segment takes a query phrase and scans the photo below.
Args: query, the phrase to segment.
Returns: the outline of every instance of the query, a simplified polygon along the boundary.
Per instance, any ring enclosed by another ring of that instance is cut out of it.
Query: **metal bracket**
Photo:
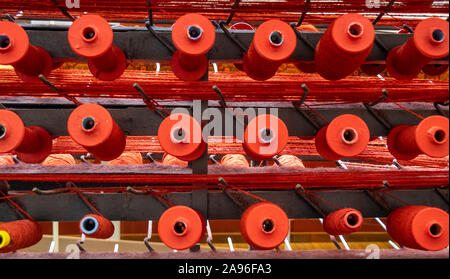
[[[63,93],[63,90],[62,90],[58,88],[48,80],[47,81],[46,77],[41,74],[38,77],[42,82],[56,93],[57,93],[62,97],[63,97],[77,105],[81,105],[83,104],[74,97],[72,97]]]
[[[229,191],[228,187],[229,187],[227,183],[224,178],[220,177],[219,177],[218,181],[219,183],[222,187],[222,192],[235,204],[244,212],[247,208],[251,206],[251,203],[247,200],[242,197],[244,196],[237,192],[233,192]]]
[[[223,31],[227,38],[231,40],[235,45],[239,47],[243,55],[247,52],[247,48],[238,40],[234,37],[232,35],[226,27],[224,22],[220,22],[218,23],[213,21],[212,23],[217,27],[218,27]]]
[[[153,111],[159,115],[162,119],[165,119],[168,115],[168,114],[163,107],[158,104],[155,100],[149,97],[138,83],[134,83],[133,86],[139,93],[148,109],[151,111]]]
[[[441,115],[448,118],[450,116],[444,112],[440,107],[441,106],[449,106],[449,102],[448,101],[443,103],[437,102],[436,102],[433,104],[437,112]]]
[[[298,30],[297,29],[298,26],[294,23],[291,23],[290,25],[294,31],[297,37],[302,41],[313,51],[315,51],[315,46],[310,42],[302,36],[301,32]]]
[[[297,184],[295,189],[295,193],[303,199],[309,206],[323,217],[325,218],[330,212],[322,207],[319,200],[313,196],[307,193],[303,187],[299,184]]]
[[[448,203],[449,203],[449,188],[447,185],[446,187],[436,188],[435,189],[438,194]]]
[[[373,109],[373,105],[374,106],[381,102],[386,100],[389,97],[386,89],[383,89],[382,92],[382,97],[378,100],[372,103],[363,103],[364,106],[373,117],[388,131],[390,131],[393,127],[393,126],[390,122],[380,115],[377,111]]]
[[[317,123],[319,122],[315,119],[314,119],[304,111],[300,108],[306,99],[309,92],[309,90],[306,84],[302,84],[301,86],[304,92],[304,93],[301,99],[297,102],[292,102],[292,104],[295,110],[304,117],[304,119],[308,121],[316,130],[317,131],[321,129],[324,125]]]

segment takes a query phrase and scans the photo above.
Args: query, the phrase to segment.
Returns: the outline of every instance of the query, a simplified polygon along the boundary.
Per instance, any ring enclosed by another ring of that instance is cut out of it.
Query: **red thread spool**
[[[53,62],[51,57],[47,51],[40,47],[30,44],[28,36],[26,32],[22,27],[15,23],[7,21],[0,21],[0,64],[13,66],[17,75],[24,81],[31,81],[36,80],[39,74],[46,76],[48,76],[53,68]]]
[[[449,217],[448,213],[438,208],[423,206],[416,206],[412,205],[399,208],[390,213],[387,219],[387,231],[391,238],[398,243],[403,246],[414,249],[433,251],[438,251],[446,248],[449,244]]]
[[[77,54],[88,59],[88,65],[91,72],[96,78],[105,81],[111,81],[121,77],[127,66],[127,61],[125,55],[122,50],[113,44],[113,30],[107,21],[103,18],[97,15],[83,15],[73,22],[68,32],[68,37],[69,43],[73,51]]]
[[[0,224],[0,253],[6,253],[11,252],[30,247],[36,244],[41,240],[43,235],[40,226],[36,222],[29,220],[20,220],[16,221]]]
[[[186,161],[192,161],[197,159],[205,152],[206,144],[203,139],[201,126],[196,120],[187,114],[175,113],[165,118],[158,128],[158,139],[162,148],[169,154],[176,157],[181,160]]]
[[[314,73],[316,72],[315,65],[315,61],[313,60],[311,61],[300,61],[294,64],[299,70],[305,73]],[[297,26],[297,30],[301,32],[319,32],[319,31],[314,25],[304,24],[298,27]]]
[[[165,211],[161,216],[158,222],[158,233],[162,242],[171,249],[184,250],[189,248],[200,242],[206,231],[206,222],[203,216],[197,211],[186,206],[173,206]]]
[[[322,77],[328,80],[339,80],[351,74],[362,65],[370,53],[372,49],[375,37],[375,31],[371,22],[366,18],[359,14],[349,13],[338,17],[327,29],[321,38],[316,48],[315,54],[316,70]]]
[[[26,163],[41,163],[51,153],[52,147],[52,140],[49,134],[44,128],[37,126],[31,126],[25,127],[23,122],[18,115],[11,111],[7,110],[0,110],[0,153],[7,153],[12,152],[17,155],[20,160]]]
[[[265,114],[256,117],[251,120],[245,130],[243,148],[246,154],[251,158],[255,160],[267,160],[278,154],[286,147],[288,139],[288,130],[284,122],[277,117],[269,114]]]
[[[416,126],[404,125],[400,125],[391,130],[388,136],[387,141],[388,148],[391,154],[396,158],[400,160],[411,160],[422,154],[435,158],[441,158],[449,155],[449,122],[448,118],[436,115],[428,117],[423,120]]]
[[[252,31],[254,30],[253,26],[245,22],[240,22],[233,24],[230,28],[230,30],[243,30]],[[243,71],[244,71],[242,63],[234,63],[235,66],[238,70]]]
[[[289,231],[289,219],[285,212],[278,206],[269,202],[262,202],[255,204],[246,209],[241,218],[241,232],[244,239],[251,247],[261,250],[269,250],[278,247],[285,239]]]
[[[422,71],[426,74],[430,76],[438,76],[444,73],[448,70],[449,66],[448,64],[428,64],[422,68]]]
[[[108,165],[141,165],[143,164],[143,160],[141,154],[139,153],[130,152],[126,152],[121,155],[116,159],[113,160],[108,163]]]
[[[320,129],[315,138],[315,144],[317,152],[324,158],[328,160],[338,160],[345,157],[353,157],[359,154],[365,150],[368,144],[370,137],[370,132],[365,122],[360,118],[354,115],[346,114],[337,117],[326,126]]]
[[[435,18],[430,18],[422,21],[418,24],[412,37],[404,44],[391,50],[386,59],[386,64],[390,74],[397,79],[404,80],[409,80],[415,78],[420,72],[422,68],[434,59],[443,58],[449,54],[449,23],[443,19]]]
[[[275,75],[280,65],[282,65],[293,53],[296,47],[297,39],[295,34],[291,27],[285,22],[278,20],[269,20],[260,25],[257,29],[249,49],[243,57],[243,68],[247,75],[254,80],[263,81],[269,79]]]
[[[326,232],[330,235],[336,236],[339,235],[347,235],[356,232],[360,230],[363,224],[363,217],[360,211],[352,208],[344,208],[346,209],[341,209],[331,213],[327,215],[323,222],[323,227]]]
[[[71,154],[52,154],[47,157],[42,164],[42,165],[47,166],[62,166],[75,165],[76,163],[75,159],[74,158]]]
[[[126,143],[125,135],[107,110],[102,106],[95,104],[83,104],[74,110],[69,117],[68,122],[68,131],[73,140],[77,143],[81,145],[90,153],[100,160],[105,161],[109,161],[118,158],[124,151]]]
[[[171,62],[172,70],[179,79],[186,81],[193,81],[198,80],[204,76],[208,70],[208,60],[206,53],[213,47],[215,40],[215,29],[209,19],[199,14],[187,14],[177,19],[172,28],[172,39],[177,50],[173,55]]]
[[[88,237],[102,239],[106,239],[111,237],[114,233],[115,228],[112,222],[102,216],[93,214],[90,214],[83,217],[80,221],[79,225],[81,233],[85,234]]]

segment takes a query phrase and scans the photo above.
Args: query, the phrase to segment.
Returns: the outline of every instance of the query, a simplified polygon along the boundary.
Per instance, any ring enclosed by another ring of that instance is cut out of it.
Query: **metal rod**
[[[64,94],[62,90],[58,88],[48,80],[47,80],[45,76],[41,74],[39,74],[38,78],[47,86],[55,92],[59,94],[59,95],[76,104],[76,105],[80,105],[83,104],[74,97],[71,97],[66,94]]]
[[[240,0],[236,0],[229,15],[229,16],[226,21],[226,25],[229,25],[231,22],[234,15],[236,11],[235,11],[238,7],[240,3]]]
[[[386,14],[393,5],[395,1],[396,0],[391,0],[386,7],[384,12],[379,13],[379,14],[376,19],[371,23],[374,25],[376,25],[381,18]]]
[[[212,88],[217,94],[220,100],[219,99],[219,104],[223,107],[227,107],[226,101],[225,100],[220,89],[217,85],[213,85]]]
[[[304,18],[305,18],[309,8],[310,2],[310,0],[306,0],[304,8],[304,11],[303,11],[301,16],[297,24],[296,23],[296,27],[300,27],[304,20]]]

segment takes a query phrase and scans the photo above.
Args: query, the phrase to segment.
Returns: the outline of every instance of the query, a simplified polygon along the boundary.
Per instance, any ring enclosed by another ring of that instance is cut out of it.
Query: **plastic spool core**
[[[358,216],[352,213],[347,216],[347,222],[350,226],[354,226],[357,225],[359,220],[358,221]]]
[[[272,31],[274,32],[270,33],[269,40],[272,45],[277,46],[281,46],[283,42],[284,39],[282,33],[278,31]]]
[[[174,224],[174,232],[179,236],[181,236],[185,234],[186,232],[187,227],[185,223],[181,221],[179,221]]]
[[[271,143],[273,139],[274,135],[273,131],[271,129],[267,128],[262,128],[260,132],[260,136],[259,139],[261,143]]]
[[[92,117],[85,117],[82,121],[82,129],[87,132],[89,132],[93,130],[95,126],[95,119]]]
[[[444,32],[440,29],[435,29],[432,33],[432,41],[436,43],[442,43],[444,41],[445,37],[445,36]]]
[[[91,42],[95,40],[97,35],[93,27],[89,26],[88,26],[83,29],[83,39],[87,42]]]
[[[263,221],[262,226],[263,232],[268,233],[272,233],[274,229],[274,224],[273,220],[269,219],[267,219]]]
[[[0,49],[4,49],[4,50],[10,47],[11,44],[10,39],[9,37],[5,35],[1,35],[0,38]]]
[[[181,143],[186,137],[186,133],[184,129],[180,127],[181,128],[174,128],[172,131],[172,138],[171,136],[172,142],[177,143]]]
[[[202,37],[203,31],[200,27],[196,26],[189,26],[187,29],[189,39],[193,40],[197,40]]]
[[[348,34],[353,38],[358,38],[362,36],[363,32],[363,26],[359,23],[353,22],[355,23],[351,23],[348,28]]]
[[[86,231],[90,232],[95,229],[96,225],[94,220],[90,219],[85,219],[83,222],[83,227]]]
[[[442,226],[437,223],[433,223],[429,228],[429,232],[432,237],[436,237],[436,238],[440,236],[441,236],[442,232]]]
[[[0,138],[1,140],[4,136],[5,138],[6,132],[6,127],[4,125],[0,124]]]
[[[433,139],[434,139],[436,143],[440,144],[444,143],[447,137],[447,136],[444,130],[440,129],[439,129],[435,131],[434,130]],[[0,139],[1,137],[1,126],[0,128]]]
[[[349,144],[354,144],[358,139],[358,134],[356,130],[352,128],[347,128],[343,130],[342,135],[342,139],[344,143]]]

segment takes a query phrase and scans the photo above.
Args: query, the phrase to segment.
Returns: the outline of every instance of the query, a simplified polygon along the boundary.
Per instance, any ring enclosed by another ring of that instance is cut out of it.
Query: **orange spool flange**
[[[434,59],[443,58],[449,54],[449,23],[443,19],[435,18],[429,18],[420,22],[417,26],[412,37],[404,44],[391,50],[386,59],[386,64],[390,74],[397,79],[404,80],[409,80],[415,78],[420,72],[422,68]]]
[[[0,253],[6,253],[11,252],[30,247],[38,243],[42,239],[43,235],[42,231],[38,223],[30,220],[19,220],[6,223],[0,224]]]
[[[327,29],[321,38],[316,48],[315,54],[316,70],[322,77],[328,80],[339,80],[351,74],[361,66],[371,52],[375,38],[375,31],[371,22],[362,15],[350,13],[338,17]]]
[[[345,157],[353,157],[359,154],[365,150],[368,144],[370,137],[370,132],[365,122],[360,118],[354,115],[346,114],[337,117],[326,126],[322,127],[317,134],[315,138],[315,144],[317,152],[324,158],[328,160],[338,160]]]
[[[158,233],[162,242],[171,249],[184,250],[189,248],[200,242],[206,231],[206,222],[203,216],[197,211],[186,206],[173,206],[165,211],[161,216],[158,222]]]
[[[172,39],[177,50],[172,57],[171,62],[172,70],[179,79],[186,81],[193,81],[198,80],[204,76],[208,70],[208,60],[206,53],[213,47],[215,40],[215,29],[209,19],[199,14],[187,14],[177,19],[172,28]]]
[[[28,36],[25,30],[19,25],[15,23],[7,21],[0,21],[0,64],[13,66],[17,75],[24,81],[28,82],[37,80],[40,74],[48,76],[53,68],[53,62],[51,57],[47,51],[40,47],[30,44]]]
[[[113,44],[113,30],[107,21],[103,18],[97,15],[83,15],[73,22],[68,32],[68,37],[69,43],[73,51],[77,54],[88,59],[88,65],[91,72],[96,78],[105,81],[111,81],[121,77],[127,66],[127,61],[124,52],[119,48]]]
[[[71,154],[51,154],[46,158],[42,164],[42,165],[47,166],[62,166],[75,165],[76,163],[75,159],[74,158]]]
[[[296,47],[297,38],[291,27],[285,22],[278,20],[270,20],[261,24],[257,29],[249,49],[243,57],[243,68],[247,75],[254,80],[263,81],[269,79],[275,75],[280,65],[286,61],[293,53]]]
[[[278,205],[268,202],[262,202],[255,204],[246,209],[241,218],[241,232],[244,239],[251,247],[261,250],[269,250],[278,247],[285,239],[289,231],[289,220],[287,215]]]
[[[203,139],[201,126],[196,120],[187,114],[175,113],[165,118],[158,128],[158,139],[162,148],[169,154],[176,157],[181,160],[186,161],[192,161],[197,159],[205,152],[206,144]]]
[[[228,29],[233,30],[246,30],[251,31],[255,30],[252,25],[249,24],[245,22],[239,22],[234,24]],[[238,70],[243,71],[244,71],[242,62],[240,63],[234,63],[235,66]]]
[[[112,222],[102,216],[93,214],[89,214],[80,219],[79,225],[80,231],[88,237],[102,239],[106,239],[111,237],[114,233],[115,228]]]
[[[25,127],[23,122],[19,116],[13,112],[8,110],[0,110],[0,153],[5,153],[12,152],[17,155],[20,160],[26,163],[41,163],[51,153],[52,147],[52,140],[50,135],[44,128],[37,126],[31,126]]]
[[[363,224],[363,217],[360,211],[352,208],[344,208],[346,209],[341,209],[331,213],[327,215],[323,222],[323,227],[325,231],[330,235],[336,236],[339,235],[347,235],[355,232],[360,230]]]
[[[387,231],[393,240],[401,245],[409,248],[432,251],[438,251],[443,249],[449,245],[449,217],[448,213],[438,208],[423,206],[416,206],[412,205],[399,208],[390,213],[387,219]]]
[[[74,110],[69,117],[68,122],[68,131],[72,139],[77,143],[81,145],[90,153],[100,160],[105,161],[110,161],[119,157],[125,149],[126,141],[125,135],[107,110],[102,106],[95,104],[83,104]]]
[[[428,117],[423,120],[416,126],[404,125],[400,125],[391,130],[388,136],[387,141],[388,148],[391,154],[396,158],[400,160],[411,160],[422,154],[435,158],[441,158],[449,155],[449,120],[445,117],[436,115]]]
[[[255,160],[264,160],[269,159],[278,154],[286,147],[288,139],[288,130],[284,122],[277,117],[269,114],[265,114],[256,117],[251,120],[245,130],[244,135],[243,149],[249,157]]]
[[[300,61],[293,64],[301,71],[305,73],[314,73],[316,72],[315,65],[315,61],[313,60],[311,61]],[[297,30],[301,32],[319,32],[319,31],[314,25],[306,24],[302,24],[301,26],[297,27]]]
[[[444,73],[449,69],[449,65],[447,64],[428,64],[422,68],[422,71],[426,74],[430,76],[438,76]]]

